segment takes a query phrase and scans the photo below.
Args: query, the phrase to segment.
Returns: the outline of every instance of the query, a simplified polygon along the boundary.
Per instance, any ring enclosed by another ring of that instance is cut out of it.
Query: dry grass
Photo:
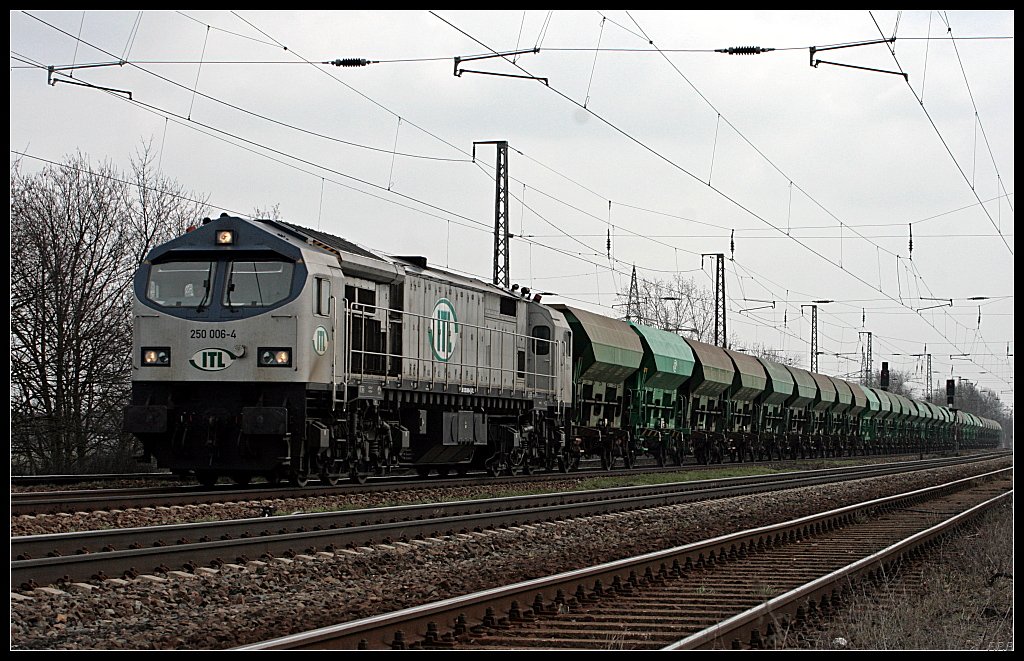
[[[800,646],[818,649],[903,650],[1013,650],[1013,506],[1006,505],[988,513],[977,523],[932,550],[924,560],[906,565],[887,577],[880,586],[869,586],[865,581],[856,587],[849,606],[830,620],[809,633]]]

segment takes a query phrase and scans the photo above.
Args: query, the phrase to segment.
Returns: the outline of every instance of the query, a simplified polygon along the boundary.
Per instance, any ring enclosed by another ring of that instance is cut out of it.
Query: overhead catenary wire
[[[917,101],[950,157],[953,161],[956,167],[970,188],[972,193],[979,202],[981,202],[980,197],[955,156],[945,138],[939,130],[934,120],[921,99],[907,80],[908,88]],[[993,226],[1001,234],[1001,229],[982,203],[981,208]],[[902,67],[894,51],[890,45],[890,52],[899,69],[902,73]],[[1003,237],[1003,242],[1011,256],[1015,253],[1007,241]],[[880,33],[881,29],[871,12],[868,12]]]
[[[980,128],[994,169],[997,175],[998,186],[1002,188],[1002,179],[987,134],[981,121],[980,114],[969,83],[964,65],[958,49],[956,45],[956,40],[952,38],[952,28],[948,19],[948,11],[943,19],[947,28],[947,32],[957,58],[967,91],[971,101],[978,127]],[[1013,211],[1012,205],[1007,197],[1007,202]],[[1006,193],[1005,188],[1003,188],[1004,195]]]
[[[293,159],[305,164],[314,166],[344,177],[349,178],[363,184],[383,189],[387,189],[386,188],[360,178],[352,176],[330,168],[325,168],[324,166],[320,166],[308,161],[289,155],[285,152],[279,149],[274,149],[265,145],[262,145],[254,141],[243,138],[240,136],[231,134],[231,133],[200,123],[195,120],[186,119],[186,121],[196,123],[205,128],[219,132],[229,136],[235,139],[250,143],[251,144],[260,146],[262,148],[267,149],[280,155]],[[415,199],[415,198],[408,195],[403,195],[402,193],[398,193],[394,191],[388,191],[397,194],[406,198],[410,200],[442,212],[447,213],[452,213],[442,209],[441,208]],[[281,43],[275,40],[264,32],[252,24],[242,16],[238,16],[243,20],[249,25],[266,37],[271,40],[275,43],[284,48],[286,48]],[[457,216],[467,221],[476,223],[484,227],[488,227],[489,232],[489,227],[485,224],[470,218],[458,214],[454,214]],[[152,74],[161,79],[178,86],[183,87],[181,84],[156,74]],[[50,26],[44,21],[36,17],[31,14],[27,14],[52,28],[60,32],[67,34],[66,32],[54,27],[55,26]],[[244,109],[225,102],[226,105],[230,106],[243,112],[248,112]],[[224,102],[219,99],[214,98],[208,95],[203,94],[203,96],[207,96],[213,100],[223,103]],[[102,52],[105,52],[93,45],[89,44],[91,46]],[[159,109],[161,113],[167,113],[173,115],[162,109]],[[308,60],[302,58],[306,63],[313,64]],[[293,51],[288,51],[295,54],[301,58],[301,55],[299,55]],[[543,244],[537,244],[545,247],[550,249],[551,247],[544,246]],[[153,73],[142,69],[143,72],[148,73]],[[611,268],[612,273],[616,272],[615,269]],[[262,118],[270,121],[274,121],[267,118]],[[147,105],[144,103],[138,102],[142,105]],[[424,131],[429,134],[432,135],[430,132]],[[149,106],[158,109],[154,106]],[[388,112],[393,114],[390,110]],[[446,141],[442,140],[444,142],[448,144]],[[329,137],[327,136],[320,136],[323,137]],[[105,53],[109,55],[111,53]],[[396,114],[395,117],[399,117]],[[401,120],[400,116],[398,119]],[[457,161],[462,161],[461,159]],[[536,241],[533,242],[536,243]]]
[[[345,140],[268,117],[263,114],[223,100],[208,94],[195,90],[181,83],[134,63],[125,62],[141,71],[182,89],[192,92],[206,99],[232,109],[282,127],[341,144],[386,154],[392,154],[394,150],[383,147],[375,147]],[[469,161],[469,158],[454,158],[398,152],[394,152],[399,156],[426,160],[456,162]],[[27,12],[23,12],[28,16],[71,38],[76,38],[64,30]],[[113,57],[111,53],[83,39],[82,42],[107,55]],[[387,110],[397,118],[398,114]]]
[[[615,203],[618,204],[618,202]],[[390,150],[389,149],[389,151],[390,151]]]
[[[465,223],[454,221],[450,218],[428,214],[441,220],[486,233],[491,233],[492,229],[488,224],[404,194],[393,191],[387,191],[386,187],[365,180],[287,153],[203,123],[194,119],[190,120],[166,110],[137,100],[127,99],[118,95],[113,96],[134,104],[165,117],[174,117],[184,126],[197,130],[197,126],[248,144],[253,148],[261,149],[335,174],[404,198],[427,207],[453,216],[465,221]],[[544,248],[566,256],[592,264],[599,268],[609,269],[614,273],[626,274],[608,265],[602,265],[586,258],[587,254],[599,256],[599,252],[595,251],[588,253],[576,253],[528,239],[523,239],[526,243]],[[336,180],[330,180],[335,184],[344,186],[362,194],[370,194],[365,191],[341,183]],[[399,204],[414,211],[425,214],[424,210]],[[320,177],[322,181],[327,181],[326,177],[307,171],[307,173]],[[267,155],[255,149],[250,149],[253,153],[263,156]],[[374,195],[372,196],[392,203],[396,202]],[[591,250],[586,244],[581,243],[586,249]],[[294,166],[274,158],[283,164]],[[550,224],[551,222],[537,214]],[[612,258],[613,263],[619,261]],[[536,214],[536,210],[530,210]],[[249,148],[235,144],[244,148]]]
[[[588,108],[583,108],[580,104],[553,85],[545,85],[545,87],[569,102],[595,117],[609,127],[671,166],[697,181],[702,181],[696,175],[608,120],[601,115]],[[875,287],[853,272],[839,265],[833,260],[815,250],[798,239],[793,238],[797,243],[817,256],[848,274],[855,279],[870,288],[875,289],[884,295],[889,296],[880,288]],[[708,184],[709,188],[745,212],[781,232],[779,228],[763,217],[739,202],[724,192]],[[431,10],[431,14],[468,38],[473,40],[483,48],[487,48],[496,53],[493,49]],[[925,319],[925,322],[941,335],[945,335],[933,324]],[[519,64],[514,65],[528,75],[533,75]],[[755,147],[751,146],[778,170],[778,168]],[[694,88],[698,95],[705,99],[704,95]],[[898,257],[890,251],[885,251]],[[832,214],[822,207],[827,213]],[[880,250],[885,250],[876,245]],[[901,302],[894,298],[894,301]]]

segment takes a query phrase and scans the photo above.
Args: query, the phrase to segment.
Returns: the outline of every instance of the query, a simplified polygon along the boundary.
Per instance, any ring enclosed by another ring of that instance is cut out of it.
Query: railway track
[[[651,507],[871,477],[978,461],[974,457],[842,468],[769,475],[502,498],[234,520],[176,525],[11,537],[11,585],[28,587],[106,577],[155,573],[256,560],[400,541],[407,542],[437,535],[479,532],[489,529]]]
[[[145,487],[122,489],[93,489],[66,491],[11,492],[11,516],[17,516],[150,507],[165,507],[245,501],[367,493],[438,487],[492,486],[503,484],[502,480],[482,475],[477,476],[455,477],[426,480],[414,475],[391,476],[384,478],[372,478],[366,485],[313,486],[304,488],[263,486],[258,488],[222,485],[212,489],[183,486]],[[707,465],[686,465],[679,467],[646,467],[626,471],[582,470],[568,474],[550,473],[516,477],[511,484],[520,485],[536,484],[558,479],[609,476],[619,477],[640,474],[719,470],[736,464]],[[980,458],[993,458],[1007,453],[985,453],[970,456]],[[738,464],[744,466],[779,465],[771,462]],[[919,460],[892,462],[892,465],[912,465]],[[946,456],[922,461],[944,462],[951,459]]]
[[[676,548],[529,581],[242,647],[246,650],[291,649],[608,649],[761,648],[778,646],[842,604],[846,588],[859,577],[872,578],[905,555],[919,553],[937,539],[987,509],[1012,500],[1012,467],[925,489],[873,500],[787,522],[730,534]]]

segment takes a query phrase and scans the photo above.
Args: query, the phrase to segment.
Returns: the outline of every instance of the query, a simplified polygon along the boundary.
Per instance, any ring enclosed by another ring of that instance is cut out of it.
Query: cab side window
[[[331,282],[329,278],[323,277],[315,277],[315,291],[314,310],[315,314],[323,316],[329,316],[331,312]]]
[[[531,336],[535,339],[530,342],[532,351],[536,355],[547,355],[550,350],[551,331],[549,327],[541,325],[532,327]]]

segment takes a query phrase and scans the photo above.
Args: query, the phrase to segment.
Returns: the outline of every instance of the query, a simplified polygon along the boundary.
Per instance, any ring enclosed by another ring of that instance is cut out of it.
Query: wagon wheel
[[[450,472],[450,467],[446,465],[444,466],[439,466],[437,469],[438,475],[441,477],[447,477]]]
[[[503,475],[515,476],[522,461],[522,449],[516,448],[502,455],[501,467]]]
[[[324,468],[319,475],[321,483],[330,486],[337,486],[341,478],[341,475],[336,473],[330,473],[328,468]]]
[[[417,466],[416,471],[417,475],[421,478],[427,478],[430,472],[430,467],[426,466]]]
[[[601,466],[602,470],[611,471],[614,465],[614,456],[613,451],[610,447],[601,449]]]
[[[497,477],[502,474],[503,474],[506,468],[506,461],[504,453],[496,453],[489,458],[484,463],[484,468],[488,476],[493,477]]]
[[[308,485],[310,478],[309,472],[305,470],[300,470],[292,473],[289,478],[289,482],[292,486],[302,488]]]
[[[252,478],[252,474],[248,472],[237,472],[230,475],[233,482],[240,486],[246,486],[250,484]]]

